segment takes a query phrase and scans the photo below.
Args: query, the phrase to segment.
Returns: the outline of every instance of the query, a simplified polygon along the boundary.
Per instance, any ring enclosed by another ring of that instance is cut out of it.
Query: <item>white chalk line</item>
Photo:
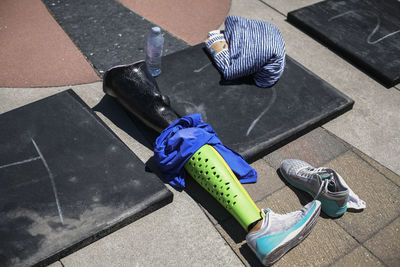
[[[381,25],[381,21],[379,16],[376,14],[372,12],[368,11],[363,11],[370,14],[371,14],[376,17],[377,21],[377,23],[375,27],[372,32],[368,35],[367,39],[367,43],[370,44],[376,44],[381,41],[400,32],[400,30],[395,31],[384,36],[374,41],[371,41],[372,38],[379,29]],[[348,11],[332,17],[328,19],[329,22],[335,19],[339,18],[348,14],[355,14],[363,10],[352,10]]]
[[[25,160],[17,162],[10,163],[5,165],[0,166],[0,169],[5,168],[12,166],[20,165],[26,163],[31,162],[42,158],[38,157],[35,157],[33,158],[32,158]]]
[[[400,30],[398,30],[394,32],[388,34],[374,41],[371,41],[372,36],[373,37],[380,27],[381,23],[380,18],[377,16],[376,15],[377,20],[377,24],[376,26],[369,36],[368,35],[367,42],[369,44],[375,44],[395,34],[400,32]]]
[[[193,72],[197,73],[202,71],[204,69],[210,65],[212,64],[210,63],[208,63],[202,67],[198,69],[195,69]]]
[[[272,97],[269,103],[265,109],[262,112],[251,124],[247,131],[246,136],[248,136],[253,129],[257,123],[265,114],[272,106],[276,100],[277,96],[275,88],[271,88],[273,95],[272,93]]]
[[[62,212],[61,207],[59,201],[58,195],[54,179],[54,177],[45,159],[38,146],[34,140],[35,139],[31,138],[32,142],[34,145],[47,171],[48,172],[52,187],[55,198],[58,211],[60,219],[62,224],[64,224],[64,221]]]

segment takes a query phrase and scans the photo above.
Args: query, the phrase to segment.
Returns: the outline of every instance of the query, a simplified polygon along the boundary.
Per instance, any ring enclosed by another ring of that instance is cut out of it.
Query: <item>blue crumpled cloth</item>
[[[155,141],[154,154],[154,158],[164,177],[167,182],[176,188],[181,189],[185,187],[185,174],[184,165],[189,158],[200,148],[206,144],[212,145],[221,155],[235,174],[241,183],[257,182],[257,172],[237,153],[222,144],[221,140],[217,136],[216,132],[206,123],[202,121],[201,114],[193,114],[181,118],[172,123],[169,127],[165,129]]]

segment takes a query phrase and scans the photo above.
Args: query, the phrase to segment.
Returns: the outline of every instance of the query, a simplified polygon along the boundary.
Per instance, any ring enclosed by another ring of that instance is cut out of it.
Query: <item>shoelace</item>
[[[318,168],[311,168],[307,166],[297,170],[296,175],[302,174],[304,176],[309,179],[314,178],[312,177],[318,176],[321,182],[321,184],[318,191],[314,198],[315,200],[319,197],[321,193],[325,193],[328,191],[328,187],[332,188],[333,189],[329,191],[335,191],[336,184],[333,175],[333,173],[329,172],[326,168],[322,167]]]

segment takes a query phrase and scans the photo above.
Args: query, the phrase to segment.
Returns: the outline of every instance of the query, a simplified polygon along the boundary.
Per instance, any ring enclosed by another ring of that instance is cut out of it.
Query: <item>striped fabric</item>
[[[230,80],[236,79],[245,76],[252,75],[257,86],[264,87],[269,87],[275,84],[281,76],[283,72],[285,64],[285,45],[281,33],[277,27],[267,22],[256,20],[250,20],[245,18],[234,16],[228,16],[225,21],[225,31],[224,36],[216,31],[210,32],[206,45],[214,59],[215,63],[225,79]],[[225,38],[230,48],[215,50],[216,42],[224,41]]]

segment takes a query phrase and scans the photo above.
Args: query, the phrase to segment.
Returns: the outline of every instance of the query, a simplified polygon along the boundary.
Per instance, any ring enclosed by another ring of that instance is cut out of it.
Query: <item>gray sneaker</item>
[[[322,204],[322,211],[331,217],[337,217],[342,215],[347,209],[347,204],[349,196],[349,188],[340,175],[331,169],[322,167],[320,168],[315,168],[306,162],[295,159],[287,159],[282,162],[280,169],[283,176],[291,185],[308,193],[315,199],[318,199]]]
[[[246,237],[246,240],[249,246],[263,264],[267,266],[271,265],[277,261],[291,249],[300,243],[303,239],[307,237],[316,223],[320,214],[321,204],[319,201],[315,200],[304,206],[301,210],[285,214],[277,214],[270,210],[262,210],[264,217],[260,229],[254,232],[250,232]]]

